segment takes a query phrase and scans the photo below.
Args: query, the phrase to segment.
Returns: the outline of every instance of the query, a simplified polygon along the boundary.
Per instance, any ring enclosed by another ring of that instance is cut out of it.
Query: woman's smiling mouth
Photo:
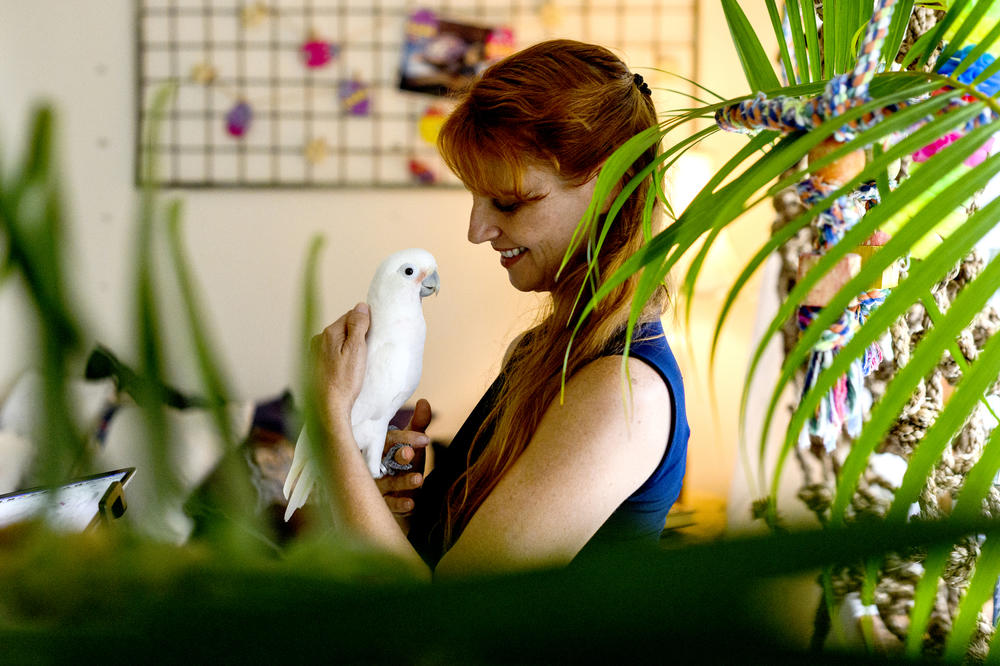
[[[501,264],[504,268],[508,268],[518,261],[523,254],[528,251],[527,248],[520,247],[501,250],[498,250],[501,256]]]

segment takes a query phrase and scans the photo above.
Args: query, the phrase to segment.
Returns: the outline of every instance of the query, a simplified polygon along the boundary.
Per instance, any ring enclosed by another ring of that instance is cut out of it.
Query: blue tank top
[[[580,555],[594,551],[603,546],[640,541],[654,541],[659,538],[668,512],[679,496],[686,466],[687,443],[690,432],[686,417],[683,384],[679,368],[666,340],[660,321],[655,321],[637,328],[629,353],[631,357],[640,359],[658,371],[670,394],[672,417],[669,441],[660,463],[644,483],[618,507],[586,545]],[[448,448],[439,452],[433,470],[427,477],[415,500],[415,510],[411,518],[409,540],[432,569],[444,554],[444,528],[447,494],[454,481],[465,471],[470,447],[479,428],[495,404],[502,382],[502,374],[488,389],[458,432]],[[604,356],[622,354],[623,342],[610,345]],[[473,461],[479,452],[473,451]]]

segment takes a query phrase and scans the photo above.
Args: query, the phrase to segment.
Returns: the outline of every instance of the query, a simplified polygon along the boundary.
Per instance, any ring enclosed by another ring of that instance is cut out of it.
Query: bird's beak
[[[440,283],[437,271],[434,272],[421,281],[420,297],[423,298],[438,292],[440,288]]]

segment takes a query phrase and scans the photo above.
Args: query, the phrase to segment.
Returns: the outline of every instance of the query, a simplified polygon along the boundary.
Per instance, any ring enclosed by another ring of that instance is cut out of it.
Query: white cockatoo
[[[354,437],[362,452],[373,477],[380,478],[386,471],[381,462],[389,421],[416,389],[422,372],[422,360],[426,329],[421,307],[421,299],[439,291],[439,279],[435,258],[424,249],[407,249],[392,254],[378,267],[369,288],[367,299],[371,315],[370,327],[366,336],[367,354],[365,374],[362,387],[351,413],[351,424]],[[313,487],[317,473],[316,465],[311,459],[311,447],[304,427],[296,444],[292,463],[284,485],[284,495],[288,500],[285,521],[304,504]]]

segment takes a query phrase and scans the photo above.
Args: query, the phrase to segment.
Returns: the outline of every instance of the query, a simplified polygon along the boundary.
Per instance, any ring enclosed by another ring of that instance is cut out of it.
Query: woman
[[[549,312],[510,346],[500,375],[436,465],[416,499],[408,539],[386,504],[407,512],[409,500],[380,494],[420,482],[419,474],[373,484],[352,437],[348,417],[363,376],[368,309],[362,303],[324,331],[315,344],[323,422],[328,436],[332,506],[338,524],[380,547],[398,553],[423,572],[441,575],[567,564],[583,550],[609,543],[658,537],[667,511],[680,493],[688,433],[680,375],[658,322],[667,300],[665,288],[650,299],[632,344],[628,365],[629,387],[622,385],[621,361],[626,325],[637,280],[633,277],[611,292],[589,316],[573,341],[564,393],[560,396],[564,356],[579,309],[577,297],[586,272],[585,249],[577,247],[566,267],[560,268],[576,227],[592,199],[597,174],[606,159],[629,138],[657,123],[648,87],[612,53],[598,46],[560,40],[539,44],[511,56],[488,69],[448,119],[438,140],[442,156],[474,196],[468,234],[470,242],[491,244],[515,289],[549,293]],[[643,244],[641,217],[648,180],[630,197],[616,219],[600,253],[600,276],[609,275]],[[389,440],[418,445],[425,438],[413,429],[391,433]],[[656,146],[647,150],[625,176],[622,185],[656,157]],[[427,404],[421,402],[417,420],[426,425]],[[614,197],[602,203],[606,213]]]

